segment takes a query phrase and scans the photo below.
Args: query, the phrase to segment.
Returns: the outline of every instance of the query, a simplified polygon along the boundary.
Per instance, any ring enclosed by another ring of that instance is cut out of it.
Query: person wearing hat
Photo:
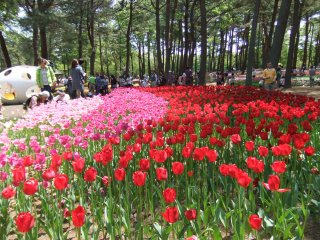
[[[263,75],[262,79],[264,80],[264,86],[266,90],[273,90],[275,81],[276,81],[276,70],[272,67],[272,63],[270,62],[268,63],[267,64],[267,68],[263,71]]]
[[[51,87],[56,83],[56,78],[53,70],[49,65],[48,67],[48,62],[47,60],[43,58],[40,58],[38,59],[39,67],[36,71],[36,82],[41,91],[46,91],[50,94],[49,99],[50,101],[53,98],[52,93]]]
[[[66,101],[70,100],[70,96],[64,92],[60,90],[57,91],[58,94],[59,95],[55,96],[53,100],[56,102],[68,102]]]
[[[31,96],[32,97],[29,97],[25,104],[26,110],[29,108],[32,109],[37,106],[38,106],[42,104],[46,104],[47,103],[50,96],[50,93],[47,91],[43,91],[39,93]]]

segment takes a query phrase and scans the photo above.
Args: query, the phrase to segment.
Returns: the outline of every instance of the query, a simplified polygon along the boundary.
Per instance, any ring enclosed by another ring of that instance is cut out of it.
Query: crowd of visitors
[[[189,86],[198,85],[199,81],[198,77],[199,73],[192,71],[191,67],[186,67],[182,74],[178,75],[171,71],[165,74],[160,73],[159,77],[154,69],[149,76],[147,74],[133,78],[129,73],[125,71],[120,75],[118,79],[113,75],[107,76],[102,73],[98,73],[92,74],[88,77],[82,67],[83,59],[73,59],[71,65],[70,74],[67,78],[57,80],[53,70],[48,61],[43,58],[39,58],[39,67],[36,72],[36,81],[38,86],[41,90],[41,92],[30,97],[25,104],[25,108],[32,108],[41,104],[45,104],[49,101],[62,102],[67,102],[68,100],[83,97],[91,97],[94,95],[105,95],[114,89],[120,87],[127,87],[138,86],[145,87],[149,86],[153,87],[158,86]],[[284,86],[284,77],[282,73],[282,67],[280,63],[275,69],[270,62],[258,77],[256,69],[253,69],[252,74],[254,80],[258,79],[260,87],[270,90]],[[234,69],[224,72],[216,72],[208,73],[206,76],[218,85],[235,85],[236,79],[236,71]],[[310,87],[314,86],[316,71],[315,67],[311,66],[308,73],[310,78]],[[60,82],[64,84],[65,90],[55,91],[56,84]],[[88,91],[85,95],[85,85],[87,83]]]

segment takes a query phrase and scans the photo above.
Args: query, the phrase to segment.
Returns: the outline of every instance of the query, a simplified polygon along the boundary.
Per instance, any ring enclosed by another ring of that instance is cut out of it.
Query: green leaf
[[[155,222],[153,225],[156,231],[156,232],[159,236],[160,238],[162,235],[162,227],[158,224],[160,223]]]
[[[191,229],[191,226],[188,222],[188,224],[184,226],[180,232],[178,234],[178,239],[182,238],[183,239],[184,234],[190,227]]]
[[[219,208],[217,212],[218,212],[218,215],[220,220],[224,227],[226,227],[226,215],[224,211],[220,208]]]
[[[274,222],[270,217],[269,219],[266,215],[264,218],[264,222],[265,221],[267,227],[273,227],[274,226]]]

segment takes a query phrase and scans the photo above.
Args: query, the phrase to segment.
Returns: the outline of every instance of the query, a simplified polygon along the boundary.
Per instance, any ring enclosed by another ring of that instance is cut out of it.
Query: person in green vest
[[[94,74],[90,74],[90,76],[88,80],[88,84],[89,92],[93,94],[94,94],[96,82],[96,80],[95,76],[92,75]]]
[[[49,99],[50,102],[53,98],[52,93],[52,87],[56,82],[57,81],[53,70],[49,65],[48,67],[48,62],[47,60],[43,58],[39,58],[38,61],[39,67],[36,71],[36,82],[41,91],[48,91],[50,95],[48,99]]]

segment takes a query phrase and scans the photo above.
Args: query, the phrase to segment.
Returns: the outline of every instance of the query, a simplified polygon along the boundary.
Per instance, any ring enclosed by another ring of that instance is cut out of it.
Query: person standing
[[[280,80],[281,82],[281,78],[282,72],[281,74],[282,69],[281,71],[281,66],[279,63],[276,69],[276,78],[277,88],[280,88],[281,85]]]
[[[49,65],[48,67],[48,62],[47,60],[43,58],[39,58],[38,61],[39,67],[36,71],[36,82],[41,91],[45,91],[49,92],[50,95],[48,99],[49,99],[50,102],[53,98],[52,93],[52,88],[51,90],[52,85],[56,82],[56,78],[53,70]]]
[[[71,64],[71,68],[70,73],[72,80],[72,90],[73,94],[72,98],[80,98],[81,94],[81,91],[82,93],[84,89],[83,82],[84,76],[82,68],[78,63],[78,61],[77,59],[73,59]]]
[[[151,86],[157,86],[158,84],[158,77],[156,73],[154,72],[156,71],[152,71],[151,74],[150,78],[151,84]]]
[[[111,80],[111,89],[114,89],[118,87],[118,82],[115,76],[113,75],[110,76]]]
[[[185,72],[186,78],[186,85],[188,86],[192,86],[193,84],[193,77],[191,68],[188,66],[185,71],[184,74]]]
[[[270,61],[267,65],[267,68],[263,71],[263,75],[264,85],[266,90],[273,90],[275,81],[276,81],[276,72],[274,68],[273,69],[272,64]]]
[[[310,87],[314,87],[314,81],[316,73],[315,67],[313,66],[311,66],[309,70],[310,83]]]
[[[93,77],[93,74],[91,74],[88,80],[88,84],[89,92],[93,94],[94,94],[95,90],[96,79],[94,75]]]

